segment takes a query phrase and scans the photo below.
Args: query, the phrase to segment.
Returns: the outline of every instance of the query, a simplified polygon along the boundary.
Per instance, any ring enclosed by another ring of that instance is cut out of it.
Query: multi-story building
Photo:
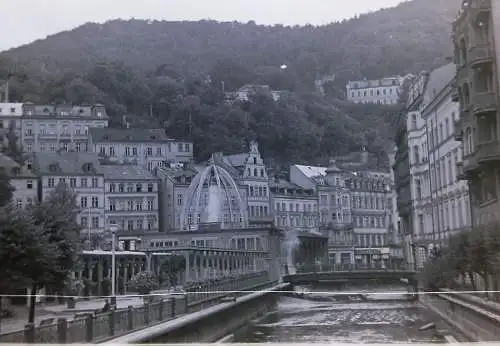
[[[90,130],[89,141],[88,145],[91,151],[96,152],[102,158],[113,162],[124,163],[132,163],[146,168],[151,171],[156,167],[164,167],[167,163],[188,162],[193,161],[193,145],[191,142],[169,139],[163,129],[135,129],[131,128],[123,129],[101,128],[95,128]]]
[[[391,105],[392,104],[398,104],[404,80],[404,77],[398,76],[393,77],[387,77],[376,80],[371,80],[349,81],[346,86],[347,100],[356,103],[371,103]]]
[[[102,234],[106,226],[104,216],[105,210],[104,198],[105,194],[104,185],[104,178],[98,158],[97,154],[93,153],[63,152],[47,152],[33,154],[33,172],[39,176],[39,196],[41,201],[45,200],[59,183],[67,184],[77,195],[77,203],[81,209],[79,217],[79,222],[82,227],[82,238],[93,240],[96,235]]]
[[[132,165],[101,165],[100,170],[104,174],[105,194],[105,225],[118,225],[125,235],[127,231],[148,232],[157,232],[159,228],[159,220],[158,179],[143,167]]]
[[[435,244],[442,244],[451,235],[469,226],[470,222],[470,210],[467,183],[459,181],[456,168],[462,161],[461,144],[454,139],[454,125],[459,119],[459,110],[458,103],[452,100],[452,91],[456,68],[454,64],[447,64],[431,72],[424,96],[422,115],[424,121],[427,140],[420,147],[414,146],[411,158],[416,165],[418,159],[427,163],[431,175],[426,174],[415,178],[414,182],[415,202],[425,207],[416,214],[416,238],[423,238],[428,242]]]
[[[456,138],[463,141],[463,163],[458,165],[462,178],[467,180],[469,184],[471,205],[472,225],[491,223],[500,219],[498,211],[500,207],[498,178],[500,171],[497,164],[500,158],[499,115],[499,92],[498,88],[500,72],[499,58],[500,36],[500,5],[499,1],[483,0],[469,0],[463,3],[462,8],[458,16],[453,23],[453,39],[455,56],[457,93],[454,97],[460,104],[460,113],[459,120],[456,126]]]
[[[328,168],[296,165],[290,167],[290,178],[293,184],[318,191],[318,203],[320,218],[319,224],[323,232],[327,233],[329,237],[329,252],[330,262],[337,264],[379,265],[388,264],[390,259],[391,251],[388,247],[389,241],[389,232],[396,217],[393,205],[394,192],[392,188],[391,175],[385,172],[372,172],[360,163],[339,168],[333,159]],[[362,161],[366,162],[366,152],[362,151]],[[356,166],[356,170],[351,169]]]
[[[10,184],[14,189],[12,197],[12,203],[18,208],[33,204],[38,201],[38,182],[37,178],[26,166],[22,166],[18,163],[5,155],[0,154],[0,170],[2,170],[10,177]]]
[[[398,138],[407,141],[397,143],[400,156],[398,175],[402,178],[398,180],[398,196],[401,203],[398,208],[402,217],[403,227],[405,255],[410,265],[415,266],[415,251],[422,251],[422,247],[426,247],[424,233],[425,229],[424,216],[426,212],[426,205],[423,198],[425,194],[424,189],[429,185],[429,172],[427,140],[427,133],[424,119],[422,117],[424,95],[429,76],[428,72],[422,72],[409,84],[407,100],[405,100],[404,129]],[[432,231],[431,227],[427,228],[427,232]],[[401,162],[402,157],[405,162]]]
[[[271,211],[274,216],[274,223],[277,228],[285,230],[318,231],[319,216],[317,203],[318,201],[317,195],[313,189],[304,189],[299,186],[282,179],[276,179],[269,184],[271,195]]]
[[[224,156],[223,161],[227,166],[240,186],[247,186],[248,216],[250,223],[270,222],[273,220],[270,205],[269,180],[264,162],[259,151],[257,142],[251,141],[249,147],[249,151],[245,153]]]
[[[72,150],[78,152],[83,152],[87,151],[87,141],[90,128],[108,126],[109,118],[103,105],[97,104],[91,106],[87,105],[76,106],[68,105],[37,105],[30,103],[24,103],[22,106],[23,109],[21,129],[21,141],[24,151],[29,152],[53,152],[61,150],[66,151]]]

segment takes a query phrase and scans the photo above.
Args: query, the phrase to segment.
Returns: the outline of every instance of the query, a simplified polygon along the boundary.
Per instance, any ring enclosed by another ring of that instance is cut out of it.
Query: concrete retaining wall
[[[494,313],[485,309],[477,304],[475,304],[465,295],[456,293],[452,294],[448,293],[430,294],[422,293],[419,299],[422,304],[435,313],[452,327],[465,336],[471,341],[476,342],[480,342],[493,341],[498,342],[500,338],[500,314]]]
[[[253,319],[265,313],[274,307],[274,305],[279,297],[279,293],[274,293],[274,291],[281,291],[287,288],[288,284],[278,284],[271,288],[239,297],[233,302],[226,302],[192,313],[186,315],[167,322],[137,331],[109,341],[107,343],[119,344],[126,343],[173,343],[214,342],[222,338],[233,331],[238,329]]]

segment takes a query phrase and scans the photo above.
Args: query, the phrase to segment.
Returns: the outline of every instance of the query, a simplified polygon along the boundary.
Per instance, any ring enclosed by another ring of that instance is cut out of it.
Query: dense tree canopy
[[[428,70],[443,63],[446,56],[451,55],[450,22],[459,4],[452,4],[447,0],[414,0],[392,8],[323,26],[264,26],[248,23],[204,21],[194,22],[176,22],[132,20],[115,20],[102,24],[89,23],[77,28],[0,54],[0,78],[10,75],[11,99],[17,101],[86,103],[104,102],[112,118],[112,126],[122,126],[124,117],[133,126],[164,126],[170,137],[191,139],[196,143],[195,154],[199,159],[206,158],[212,151],[239,152],[248,139],[258,139],[268,162],[280,165],[294,161],[314,164],[325,163],[330,156],[359,149],[362,144],[371,143],[369,149],[379,154],[389,150],[394,120],[399,109],[376,106],[355,106],[342,101],[346,79],[371,78]],[[287,96],[276,105],[267,97],[258,94],[249,104],[231,105],[224,102],[223,91],[231,91],[248,83],[266,84],[275,90],[286,90]],[[325,86],[326,97],[315,93],[314,79],[333,74],[336,80]],[[281,63],[289,66],[285,71],[279,68]]]

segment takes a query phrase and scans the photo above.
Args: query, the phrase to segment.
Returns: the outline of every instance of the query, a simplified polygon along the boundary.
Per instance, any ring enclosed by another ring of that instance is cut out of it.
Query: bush
[[[130,285],[130,290],[136,290],[140,295],[148,294],[152,291],[158,289],[159,285],[158,280],[154,273],[147,271],[142,272],[138,273],[131,278]]]

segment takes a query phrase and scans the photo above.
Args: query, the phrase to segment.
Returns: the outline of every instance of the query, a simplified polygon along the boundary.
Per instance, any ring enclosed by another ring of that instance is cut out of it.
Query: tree
[[[2,153],[11,158],[22,166],[24,165],[25,161],[25,156],[23,150],[19,144],[19,139],[17,135],[13,126],[11,125],[8,132],[6,136],[7,142],[5,146],[2,149]]]
[[[69,274],[74,267],[77,261],[77,257],[80,247],[79,237],[81,228],[77,222],[78,211],[76,200],[76,194],[63,183],[59,183],[53,192],[45,201],[33,206],[28,209],[32,215],[35,225],[40,228],[44,236],[55,250],[57,256],[55,260],[38,272],[44,274],[31,282],[33,294],[31,298],[32,304],[35,299],[33,296],[37,290],[45,286],[49,286],[59,290],[63,290],[67,281]],[[30,308],[29,320],[31,323],[34,319],[34,303]]]
[[[10,183],[10,180],[8,175],[5,171],[0,169],[0,208],[4,207],[5,206],[10,203],[11,199],[12,199],[13,193],[15,190]]]
[[[158,289],[159,286],[157,278],[153,272],[147,271],[143,271],[138,273],[132,277],[130,284],[130,288],[137,291],[141,295],[145,295],[149,294],[152,290]]]
[[[24,210],[16,210],[10,209],[0,215],[0,276],[4,278],[1,282],[1,292],[8,292],[20,288],[35,288],[31,295],[30,300],[31,305],[29,322],[34,323],[34,305],[36,298],[36,289],[39,283],[45,282],[53,269],[58,267],[58,258],[60,254],[60,250],[54,243],[50,242],[49,235],[45,232],[43,228],[36,224],[34,218]]]

